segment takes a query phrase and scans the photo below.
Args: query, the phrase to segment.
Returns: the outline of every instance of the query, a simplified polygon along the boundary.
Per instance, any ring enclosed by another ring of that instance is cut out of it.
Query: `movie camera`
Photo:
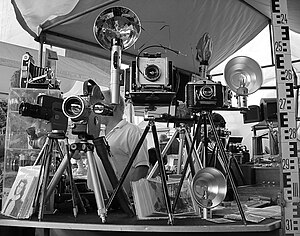
[[[161,106],[170,105],[173,100],[175,96],[173,76],[173,68],[172,61],[169,61],[167,57],[162,57],[160,53],[150,54],[145,52],[143,56],[138,56],[135,61],[132,62],[130,70],[130,78],[128,88],[125,88],[125,96],[131,99],[134,105],[147,106]]]
[[[50,121],[52,131],[53,130],[57,130],[66,132],[68,123],[68,119],[67,118],[64,114],[61,107],[62,107],[63,99],[43,94],[39,94],[37,97],[37,104],[33,104],[26,102],[23,101],[19,106],[19,113],[20,115],[29,117],[47,120],[48,121]]]
[[[226,108],[231,107],[232,92],[227,86],[223,86],[221,83],[213,81],[209,79],[200,79],[195,82],[187,82],[185,89],[185,100],[188,108],[194,111],[218,109]]]
[[[74,122],[72,126],[72,133],[76,135],[88,135],[89,139],[93,139],[99,136],[100,128],[100,121],[98,115],[105,116],[113,116],[113,107],[102,103],[101,100],[104,100],[104,97],[99,86],[91,79],[84,82],[83,87],[83,95],[76,95],[70,96],[65,99],[62,104],[62,109],[65,116],[69,118]]]

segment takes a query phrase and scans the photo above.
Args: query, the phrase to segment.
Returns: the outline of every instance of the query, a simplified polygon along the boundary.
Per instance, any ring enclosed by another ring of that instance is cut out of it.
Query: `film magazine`
[[[167,219],[168,215],[162,184],[159,178],[153,179],[141,179],[138,181],[132,183],[132,188],[134,203],[136,210],[137,217],[141,220],[154,219]],[[191,195],[190,185],[190,181],[187,179],[183,181],[180,193],[174,212],[174,217],[181,218],[194,217],[198,217],[198,208],[195,203]],[[171,207],[173,208],[174,201],[176,196],[179,185],[180,179],[173,179],[169,178],[167,182],[169,197],[170,195]]]

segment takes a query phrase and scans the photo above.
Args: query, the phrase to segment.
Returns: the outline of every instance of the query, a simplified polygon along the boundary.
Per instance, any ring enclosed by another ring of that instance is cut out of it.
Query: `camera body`
[[[221,83],[212,81],[207,79],[202,79],[196,82],[187,82],[185,89],[185,100],[188,108],[196,111],[208,109],[209,110],[216,109],[227,108],[231,106],[232,92],[227,86],[223,86]]]
[[[101,126],[99,115],[106,116],[113,116],[113,108],[100,102],[105,99],[99,86],[92,80],[86,80],[83,85],[83,95],[75,95],[67,97],[63,102],[62,107],[63,113],[74,122],[72,126],[72,133],[76,135],[82,135],[87,137],[87,139],[93,139],[99,136],[100,130],[100,124]]]
[[[74,95],[66,98],[62,104],[62,108],[65,115],[70,118],[73,123],[71,127],[72,129],[72,134],[77,135],[86,135],[90,139],[96,138],[100,132],[100,122],[99,118],[93,111],[91,100],[90,96],[82,95],[76,96],[78,95]]]
[[[130,68],[129,79],[125,86],[125,94],[126,98],[130,98],[134,105],[147,106],[159,106],[170,105],[170,104],[175,96],[174,88],[173,73],[173,68],[172,61],[169,61],[167,57],[163,57],[158,53],[156,54],[145,54],[145,56],[136,58],[136,61],[133,61]]]
[[[58,130],[66,132],[68,124],[68,119],[64,114],[62,110],[62,107],[63,99],[43,94],[41,94],[37,96],[37,104],[32,104],[25,102],[21,102],[20,106],[19,107],[19,113],[23,116],[28,116],[34,118],[42,119],[50,121],[52,130]]]
[[[137,61],[136,65],[137,77],[137,87],[141,88],[142,86],[144,89],[155,88],[161,88],[168,89],[169,83],[170,74],[169,71],[169,66],[172,66],[171,62],[169,62],[167,58],[155,57],[149,56],[151,57],[140,57]]]
[[[36,66],[32,56],[27,52],[22,56],[21,68],[20,79],[20,88],[28,88],[49,89],[59,89],[60,85],[60,83],[55,77],[54,71],[51,68],[47,67],[42,67]]]

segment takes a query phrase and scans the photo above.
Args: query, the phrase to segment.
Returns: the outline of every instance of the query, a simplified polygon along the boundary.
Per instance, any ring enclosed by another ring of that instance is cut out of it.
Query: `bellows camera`
[[[152,106],[159,106],[170,105],[170,104],[175,96],[175,92],[173,90],[173,69],[172,62],[165,57],[161,57],[160,53],[155,54],[146,54],[142,57],[137,57],[136,61],[133,61],[130,70],[130,79],[127,88],[125,88],[126,92],[126,97],[130,97],[134,105],[138,105],[145,106],[149,105]]]
[[[232,93],[230,89],[218,82],[219,83],[206,79],[201,79],[196,82],[187,82],[185,89],[186,103],[188,108],[196,111],[206,109],[210,110],[215,109],[226,108],[231,106]]]
[[[20,83],[20,88],[28,88],[49,89],[59,89],[60,83],[55,77],[54,72],[51,68],[47,67],[43,68],[43,67],[36,66],[34,63],[33,57],[27,52],[23,55],[21,64]]]

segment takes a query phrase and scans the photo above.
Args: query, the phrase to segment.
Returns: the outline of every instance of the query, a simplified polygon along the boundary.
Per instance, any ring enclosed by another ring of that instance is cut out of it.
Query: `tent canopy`
[[[102,48],[95,39],[93,32],[94,21],[103,10],[112,6],[123,6],[132,10],[139,17],[142,27],[142,32],[136,44],[122,53],[122,62],[127,63],[132,62],[140,51],[147,46],[160,45],[178,51],[178,54],[162,48],[153,48],[146,51],[150,53],[160,52],[172,62],[175,67],[194,73],[198,73],[199,63],[196,59],[196,45],[200,38],[207,32],[211,37],[213,46],[212,53],[209,63],[209,71],[215,67],[254,38],[258,33],[270,23],[271,1],[259,0],[165,0],[115,0],[111,1],[99,0],[54,0],[50,2],[45,0],[12,0],[18,20],[22,26],[26,30],[38,41],[51,45],[82,52],[103,58],[110,59],[110,51]],[[300,33],[300,1],[294,0],[287,0],[290,29],[295,32]]]

